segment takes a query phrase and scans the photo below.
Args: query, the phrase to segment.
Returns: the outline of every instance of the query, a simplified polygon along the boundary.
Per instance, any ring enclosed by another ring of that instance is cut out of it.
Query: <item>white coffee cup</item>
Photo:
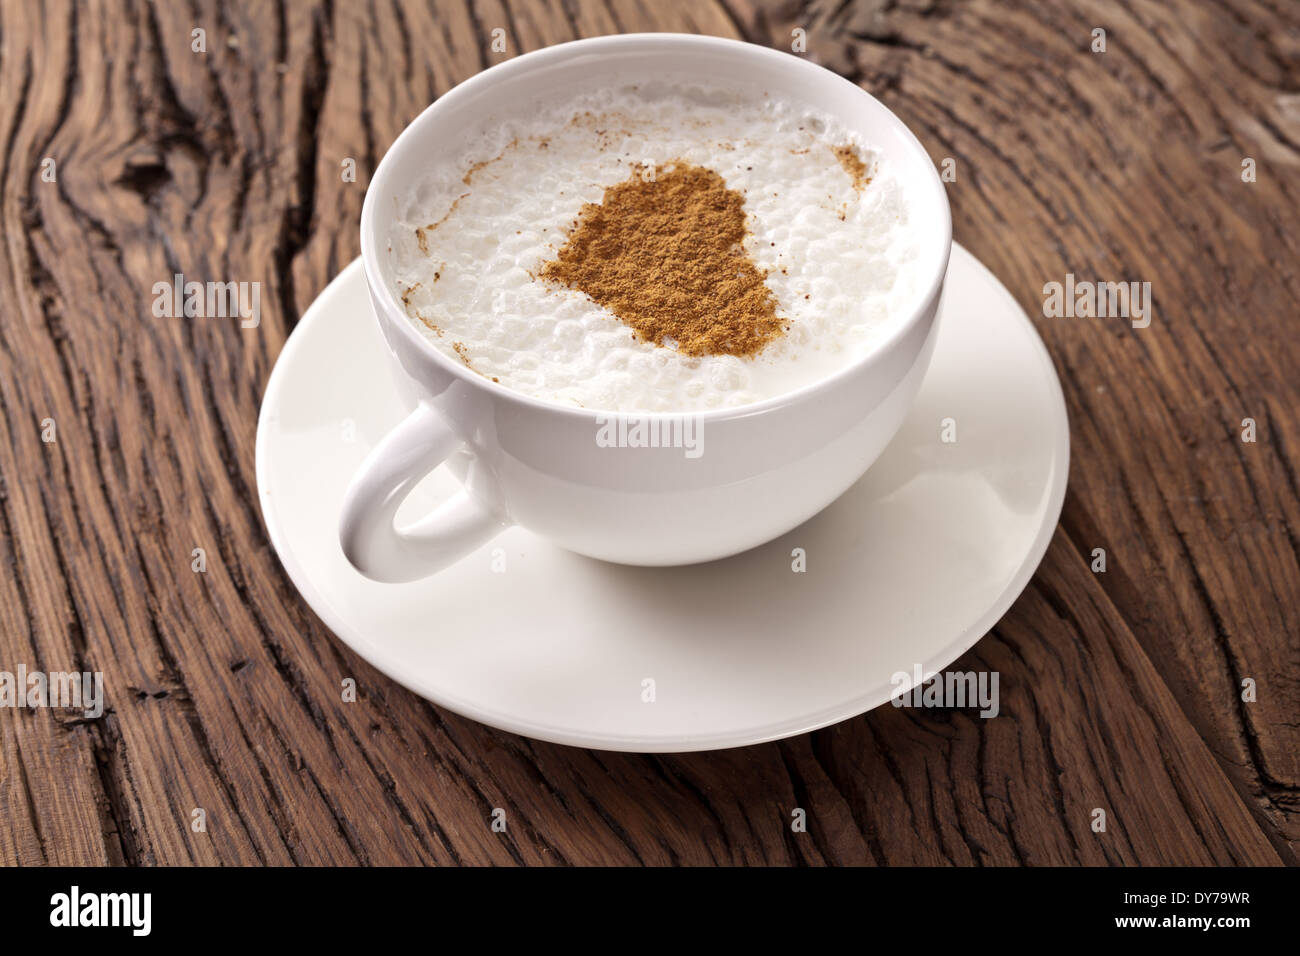
[[[342,550],[359,572],[382,582],[412,581],[440,570],[515,523],[577,553],[616,562],[643,565],[689,564],[728,556],[771,540],[815,515],[860,478],[899,428],[928,365],[951,242],[951,219],[945,191],[923,147],[897,117],[860,88],[803,59],[742,42],[693,35],[637,34],[574,41],[517,57],[478,74],[439,98],[400,135],[376,170],[365,200],[361,223],[362,254],[374,313],[394,361],[394,378],[411,411],[366,458],[344,496],[340,527]],[[754,404],[684,416],[661,412],[632,416],[636,421],[697,429],[698,454],[665,440],[669,447],[608,447],[611,423],[602,413],[532,398],[493,382],[439,351],[412,325],[396,295],[387,245],[397,198],[427,173],[430,160],[464,139],[483,117],[508,113],[512,105],[542,95],[561,97],[640,75],[668,74],[733,85],[737,81],[817,107],[883,153],[910,204],[910,215],[922,235],[919,292],[908,312],[891,317],[878,343],[862,358],[810,386]],[[429,471],[446,461],[463,484],[462,491],[412,526],[396,527],[396,512],[407,494]]]

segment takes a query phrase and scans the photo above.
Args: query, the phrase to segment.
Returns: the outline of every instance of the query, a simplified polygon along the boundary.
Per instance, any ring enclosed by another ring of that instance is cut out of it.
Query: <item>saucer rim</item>
[[[643,753],[685,753],[753,746],[807,733],[868,713],[890,700],[893,691],[887,684],[805,715],[741,730],[693,734],[633,735],[583,731],[507,716],[403,674],[398,662],[335,611],[332,601],[317,588],[289,544],[269,488],[271,419],[290,367],[307,336],[304,331],[323,313],[330,294],[350,282],[366,283],[360,256],[339,272],[308,307],[278,355],[264,391],[257,424],[255,471],[262,519],[271,544],[290,581],[314,613],[338,639],[380,673],[429,702],[496,729],[547,742],[596,750]],[[993,629],[1032,580],[1055,534],[1063,506],[1069,471],[1069,418],[1063,390],[1051,356],[1032,321],[996,276],[965,247],[954,241],[949,270],[966,261],[977,268],[1018,322],[1023,324],[1046,374],[1051,418],[1059,423],[1051,453],[1053,469],[1042,522],[1010,582],[982,615],[922,663],[924,672],[939,671],[968,651]]]

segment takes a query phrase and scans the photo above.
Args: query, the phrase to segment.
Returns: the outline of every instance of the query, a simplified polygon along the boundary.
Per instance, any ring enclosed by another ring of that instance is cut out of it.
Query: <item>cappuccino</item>
[[[694,412],[752,404],[819,381],[863,357],[919,295],[919,231],[886,158],[839,124],[803,104],[766,95],[655,80],[544,102],[486,121],[467,149],[439,160],[399,203],[388,245],[395,291],[413,325],[445,354],[494,382],[538,399],[607,412]]]

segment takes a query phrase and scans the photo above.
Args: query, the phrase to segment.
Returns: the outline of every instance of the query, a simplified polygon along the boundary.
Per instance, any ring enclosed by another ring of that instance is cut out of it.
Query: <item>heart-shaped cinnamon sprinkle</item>
[[[543,266],[541,277],[582,292],[631,327],[641,339],[692,356],[723,354],[753,356],[784,331],[775,296],[765,284],[765,276],[742,247],[747,230],[743,194],[728,187],[718,172],[681,162],[641,169],[627,181],[606,188],[601,202],[585,204],[557,258]]]

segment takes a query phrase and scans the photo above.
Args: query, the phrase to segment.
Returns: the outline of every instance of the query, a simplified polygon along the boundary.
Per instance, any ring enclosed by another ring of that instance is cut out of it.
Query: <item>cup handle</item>
[[[413,486],[463,444],[462,438],[453,430],[441,412],[423,402],[369,453],[344,494],[339,533],[342,550],[351,564],[368,578],[387,583],[409,582],[433,574],[465,556],[508,526],[506,521],[464,488],[425,517],[403,528],[395,527],[395,515]]]

